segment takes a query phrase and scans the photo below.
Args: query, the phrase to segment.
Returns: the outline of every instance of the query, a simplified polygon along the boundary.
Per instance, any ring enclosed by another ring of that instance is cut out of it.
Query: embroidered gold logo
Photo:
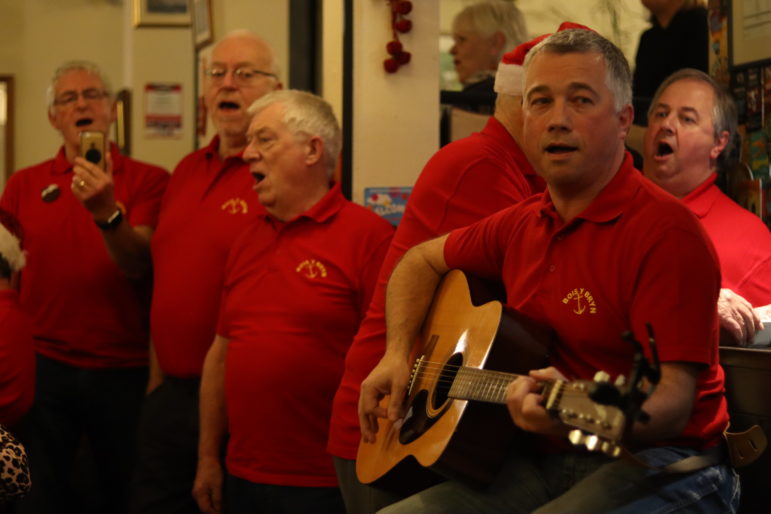
[[[244,199],[238,198],[231,198],[223,203],[221,207],[222,210],[231,214],[236,214],[240,213],[244,214],[248,213],[248,205]]]
[[[325,266],[320,262],[314,259],[308,259],[300,263],[296,268],[296,272],[301,273],[306,277],[310,279],[322,278],[327,276],[327,271]]]
[[[573,312],[578,315],[581,315],[587,312],[590,314],[596,314],[596,304],[591,292],[583,288],[574,288],[562,299],[562,303],[566,305],[570,304],[573,308]]]

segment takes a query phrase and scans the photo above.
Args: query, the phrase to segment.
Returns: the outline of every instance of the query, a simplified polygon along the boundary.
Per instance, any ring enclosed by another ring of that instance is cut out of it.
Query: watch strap
[[[96,225],[102,230],[106,231],[110,231],[115,229],[119,226],[123,219],[123,215],[122,211],[118,208],[106,221],[95,221]]]

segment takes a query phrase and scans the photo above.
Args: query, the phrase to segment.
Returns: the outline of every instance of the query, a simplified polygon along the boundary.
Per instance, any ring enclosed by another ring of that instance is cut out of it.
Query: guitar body
[[[381,417],[376,442],[372,444],[360,443],[357,459],[357,475],[362,482],[388,481],[388,473],[401,475],[413,460],[446,476],[463,480],[474,485],[485,485],[492,481],[504,459],[518,430],[511,420],[505,405],[448,398],[448,389],[459,366],[482,369],[487,368],[523,374],[546,365],[546,345],[532,335],[535,327],[525,328],[523,319],[517,320],[505,313],[503,303],[495,300],[480,304],[480,288],[474,282],[471,287],[462,271],[454,270],[446,275],[436,293],[423,327],[416,360],[422,363],[422,372],[415,374],[406,401],[408,412],[404,420],[394,423]],[[385,397],[381,405],[387,405],[389,398]]]

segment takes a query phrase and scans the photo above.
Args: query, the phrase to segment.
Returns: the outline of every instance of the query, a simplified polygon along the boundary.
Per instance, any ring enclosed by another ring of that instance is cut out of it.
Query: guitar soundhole
[[[444,365],[439,376],[438,376],[432,397],[432,409],[439,410],[448,401],[450,388],[453,384],[459,369],[463,363],[463,355],[459,352],[450,357]]]

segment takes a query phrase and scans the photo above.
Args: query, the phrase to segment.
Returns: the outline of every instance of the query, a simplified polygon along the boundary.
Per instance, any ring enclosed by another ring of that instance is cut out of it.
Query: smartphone
[[[80,133],[80,155],[88,161],[97,165],[103,170],[105,169],[105,154],[106,148],[105,133],[98,131],[84,131]]]

